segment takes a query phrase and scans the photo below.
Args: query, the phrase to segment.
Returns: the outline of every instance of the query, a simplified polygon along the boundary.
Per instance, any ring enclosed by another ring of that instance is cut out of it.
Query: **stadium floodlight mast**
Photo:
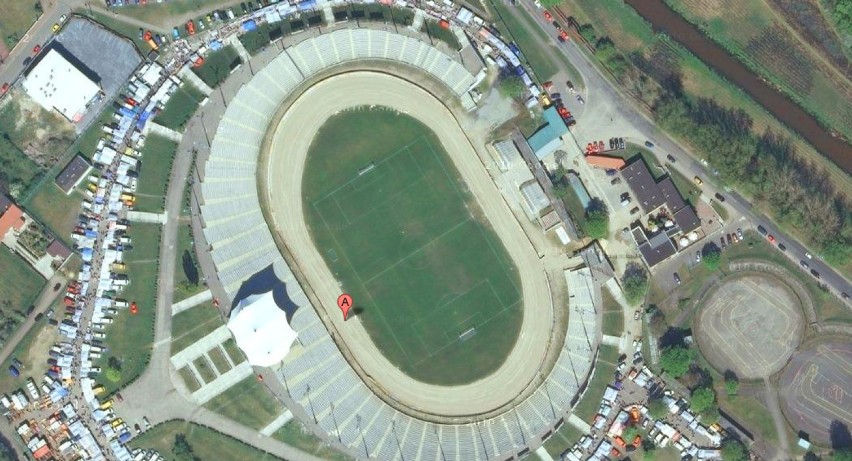
[[[318,424],[318,422],[314,409],[311,398],[310,393],[311,389],[309,384],[308,386],[307,384],[305,394],[306,395],[308,399],[311,412],[314,422],[314,424]]]
[[[340,430],[338,424],[336,420],[336,416],[334,412],[334,406],[333,402],[329,402],[330,410],[333,421],[335,425],[335,429],[338,439],[339,443],[343,444],[342,443],[341,435]]]
[[[553,418],[556,418],[556,414],[555,410],[550,393],[549,394],[549,389],[547,385],[547,377],[544,376],[541,372],[542,371],[538,371],[539,376],[543,377],[542,385],[548,398],[549,404],[552,412]]]
[[[435,424],[433,426],[433,430],[438,440],[439,447],[443,461],[447,461],[447,459],[443,449],[443,446],[440,438],[440,434],[438,432],[438,426],[439,425]]]
[[[512,409],[514,409],[514,413],[516,417],[516,422],[518,426],[520,435],[521,435],[522,439],[522,445],[524,446],[526,445],[526,441],[523,429],[517,408],[517,406],[516,406]]]
[[[397,447],[401,457],[402,461],[406,461],[403,453],[401,449],[401,445],[399,440],[398,435],[395,429],[395,420],[392,420],[392,432],[393,432]]]
[[[480,426],[483,422],[477,422],[473,425],[477,430],[478,435],[486,456],[486,458],[487,458],[491,457],[488,455],[488,450],[481,432]]]
[[[360,435],[365,451],[366,456],[369,458],[369,453],[365,438],[364,437],[363,429],[361,425],[361,418],[359,414],[356,414],[356,424],[359,430]]]

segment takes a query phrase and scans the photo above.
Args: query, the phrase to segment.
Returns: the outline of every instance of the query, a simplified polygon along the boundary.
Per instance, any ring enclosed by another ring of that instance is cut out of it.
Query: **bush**
[[[730,396],[736,395],[738,392],[739,382],[734,379],[730,379],[726,378],[725,383],[726,393]]]
[[[604,203],[598,197],[591,200],[585,212],[586,217],[585,232],[591,239],[605,239],[609,234],[609,226],[608,212]]]
[[[105,370],[104,374],[107,380],[114,383],[121,381],[121,371],[115,368],[109,367]]]
[[[525,94],[526,88],[521,78],[515,75],[501,77],[498,84],[498,90],[504,97],[515,99],[521,98]]]
[[[675,378],[679,378],[688,372],[691,366],[695,356],[694,351],[681,346],[672,346],[663,349],[660,358],[660,367],[665,371]]]
[[[723,441],[721,449],[722,461],[747,461],[749,458],[748,453],[744,445],[738,440],[730,438]]]
[[[714,243],[709,243],[703,247],[702,252],[702,258],[704,266],[708,269],[712,271],[716,271],[720,265],[721,255],[721,251],[719,247]]]
[[[710,409],[715,407],[716,403],[716,399],[715,392],[710,387],[703,387],[694,391],[692,395],[691,404],[693,410],[698,413],[703,413]]]

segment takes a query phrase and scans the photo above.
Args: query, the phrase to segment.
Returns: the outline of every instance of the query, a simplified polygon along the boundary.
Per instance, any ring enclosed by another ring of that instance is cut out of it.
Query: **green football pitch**
[[[310,148],[303,178],[303,195],[306,217],[314,242],[345,291],[353,296],[356,313],[382,353],[408,376],[431,384],[454,385],[472,382],[495,371],[503,362],[517,339],[522,319],[521,291],[516,268],[488,223],[482,220],[481,213],[435,134],[417,120],[390,110],[364,108],[337,114],[324,124]]]

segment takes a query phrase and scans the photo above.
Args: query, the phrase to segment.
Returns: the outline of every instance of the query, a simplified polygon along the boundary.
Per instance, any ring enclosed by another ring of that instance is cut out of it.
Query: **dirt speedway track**
[[[323,304],[313,308],[327,313],[337,334],[366,374],[402,405],[427,413],[446,416],[465,416],[486,413],[505,406],[529,388],[539,372],[548,347],[553,319],[553,308],[545,273],[537,254],[480,161],[476,149],[484,149],[483,140],[471,142],[453,115],[442,102],[423,89],[401,78],[375,72],[355,72],[334,76],[320,82],[305,91],[284,114],[274,133],[268,153],[262,154],[259,172],[268,189],[259,191],[272,221],[269,227],[282,238],[311,288]],[[309,146],[324,121],[339,111],[353,107],[370,105],[386,106],[411,115],[429,127],[438,137],[488,220],[503,243],[519,271],[523,293],[524,316],[519,338],[514,348],[498,371],[471,384],[449,387],[425,384],[406,376],[383,356],[361,324],[357,316],[344,323],[336,303],[340,290],[339,284],[316,248],[305,224],[302,200],[302,177]]]

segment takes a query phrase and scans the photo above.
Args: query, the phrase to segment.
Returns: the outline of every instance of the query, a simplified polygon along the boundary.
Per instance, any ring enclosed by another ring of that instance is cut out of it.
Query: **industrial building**
[[[77,122],[81,120],[88,108],[101,92],[101,87],[54,47],[37,63],[23,81],[22,85],[26,93],[35,101],[47,110],[56,110],[71,122]]]

